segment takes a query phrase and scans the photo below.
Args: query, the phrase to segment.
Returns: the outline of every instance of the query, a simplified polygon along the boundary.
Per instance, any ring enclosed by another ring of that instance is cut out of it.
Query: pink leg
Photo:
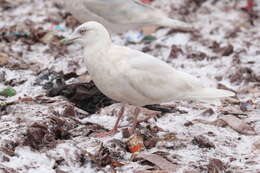
[[[135,133],[136,127],[138,123],[138,116],[140,112],[140,108],[136,107],[134,112],[134,116],[133,125],[130,131],[131,134]]]
[[[118,129],[119,123],[123,115],[125,107],[125,105],[123,105],[120,110],[118,114],[118,117],[114,126],[113,129],[109,130],[111,131],[96,134],[95,136],[100,138],[114,135],[117,133]]]
[[[141,111],[144,115],[148,116],[147,117],[141,120],[138,120],[137,123],[145,122],[152,118],[153,118],[158,115],[162,113],[160,111],[156,111],[145,108],[138,108],[139,110],[140,113]]]

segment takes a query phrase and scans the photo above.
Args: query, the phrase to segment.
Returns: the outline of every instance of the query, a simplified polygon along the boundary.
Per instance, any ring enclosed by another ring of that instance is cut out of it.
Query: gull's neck
[[[105,38],[101,39],[96,39],[101,41],[96,41],[95,43],[87,45],[84,48],[84,60],[86,64],[87,68],[88,71],[94,81],[97,80],[104,71],[104,68],[109,68],[109,66],[107,66],[108,61],[107,57],[107,53],[108,53],[110,48],[112,45],[110,38],[108,39]]]
[[[84,54],[86,57],[86,58],[90,60],[95,58],[95,59],[103,55],[107,52],[112,44],[112,42],[110,38],[109,34],[105,34],[101,35],[97,35],[93,40],[88,41],[84,47]]]
[[[111,46],[112,46],[112,42],[108,33],[102,33],[99,35],[98,33],[92,40],[88,40],[85,45],[84,48],[84,52],[85,62],[89,73],[93,78],[97,78],[95,76],[99,75],[107,65],[106,64],[108,60],[107,57],[107,53],[108,53]]]

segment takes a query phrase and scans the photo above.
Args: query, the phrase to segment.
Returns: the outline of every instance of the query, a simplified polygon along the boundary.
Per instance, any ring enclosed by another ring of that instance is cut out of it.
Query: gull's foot
[[[95,135],[95,137],[100,138],[102,138],[115,135],[118,131],[115,129],[113,129],[107,132],[102,132]]]
[[[141,111],[146,117],[141,119],[136,120],[137,122],[138,123],[145,122],[152,118],[156,117],[156,116],[161,114],[161,112],[156,110],[153,110],[145,108],[141,108],[140,112]]]

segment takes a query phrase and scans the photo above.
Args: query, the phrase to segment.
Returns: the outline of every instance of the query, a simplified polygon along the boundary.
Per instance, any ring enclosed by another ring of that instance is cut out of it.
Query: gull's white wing
[[[190,75],[176,70],[166,63],[147,54],[134,50],[124,47],[115,46],[113,50],[115,55],[122,57],[121,64],[118,68],[121,74],[132,87],[142,95],[154,101],[154,103],[158,103],[171,101],[177,99],[185,99],[186,94],[203,87],[198,80]]]
[[[181,21],[171,19],[165,14],[161,11],[157,9],[148,6],[141,3],[136,0],[54,0],[57,2],[65,8],[65,9],[73,14],[73,16],[83,23],[89,21],[96,21],[103,24],[108,30],[115,32],[121,32],[133,29],[137,29],[146,26],[160,26],[169,27],[186,31],[190,31],[194,29],[191,25]]]
[[[89,21],[97,21],[103,24],[107,24],[106,23],[105,19],[97,14],[94,13],[89,10],[85,4],[87,4],[89,0],[55,0],[55,2],[57,2],[59,4],[69,12],[81,22],[83,23]],[[91,2],[93,0],[89,1]]]
[[[144,104],[153,104],[172,101],[182,99],[194,99],[213,103],[220,98],[225,97],[234,96],[234,93],[229,91],[219,89],[204,87],[200,81],[196,78],[186,73],[176,70],[166,63],[154,57],[136,50],[125,47],[118,46],[114,46],[112,50],[117,57],[121,59],[120,67],[117,67],[119,72],[125,79],[128,84],[140,94],[145,97],[150,101]]]

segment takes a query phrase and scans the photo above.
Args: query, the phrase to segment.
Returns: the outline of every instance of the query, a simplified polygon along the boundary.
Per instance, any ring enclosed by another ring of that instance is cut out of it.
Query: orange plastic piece
[[[131,153],[139,152],[143,149],[143,145],[142,144],[138,144],[136,145],[131,147],[130,150]]]

